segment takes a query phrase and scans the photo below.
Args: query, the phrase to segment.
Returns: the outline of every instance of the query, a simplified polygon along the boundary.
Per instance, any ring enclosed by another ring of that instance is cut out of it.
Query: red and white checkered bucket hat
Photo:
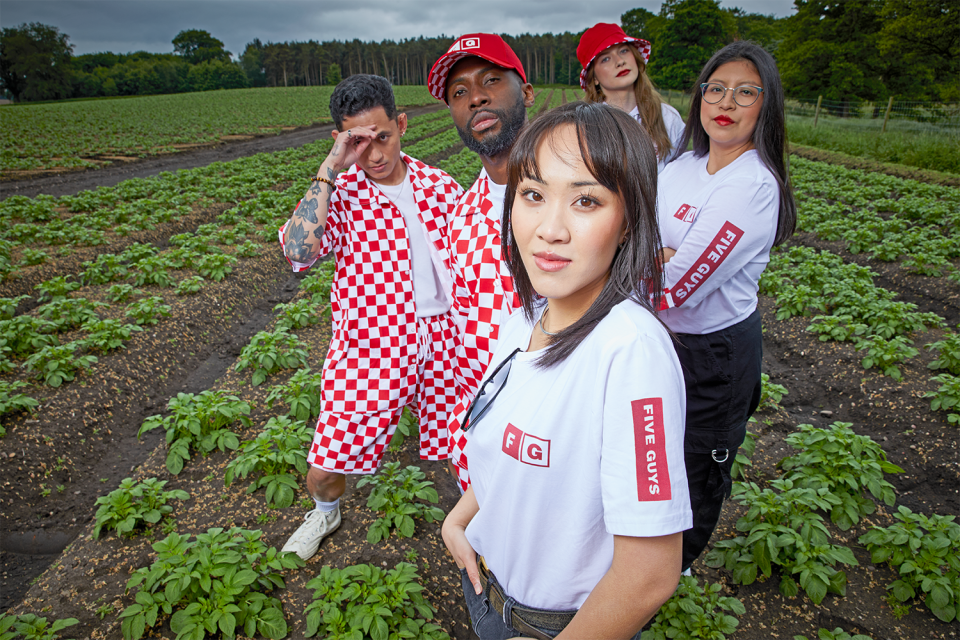
[[[580,75],[580,84],[582,89],[586,90],[586,77],[588,69],[598,55],[607,48],[620,44],[628,43],[637,48],[645,64],[648,63],[651,51],[651,43],[646,40],[627,35],[619,25],[608,23],[599,23],[589,29],[581,36],[577,49],[577,57],[583,69]]]
[[[446,101],[445,97],[446,83],[449,71],[460,59],[472,56],[480,57],[501,67],[517,71],[525,83],[527,81],[523,67],[517,55],[501,37],[495,34],[478,33],[460,36],[451,46],[434,64],[428,76],[428,88],[430,92],[436,99]]]

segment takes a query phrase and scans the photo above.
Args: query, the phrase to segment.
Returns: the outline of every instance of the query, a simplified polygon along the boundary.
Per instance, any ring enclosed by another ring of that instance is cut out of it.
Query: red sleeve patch
[[[679,306],[690,297],[723,262],[742,237],[744,232],[730,222],[725,222],[719,232],[697,260],[678,282],[671,289],[674,306]]]
[[[665,446],[662,398],[647,398],[631,402],[634,425],[638,500],[642,502],[649,501],[666,501],[671,499],[671,486]]]

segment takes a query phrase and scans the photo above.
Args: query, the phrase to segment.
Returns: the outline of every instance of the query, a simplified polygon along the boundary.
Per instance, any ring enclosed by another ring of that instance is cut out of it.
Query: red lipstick
[[[714,118],[716,123],[722,126],[732,125],[734,121],[726,115],[720,115]]]

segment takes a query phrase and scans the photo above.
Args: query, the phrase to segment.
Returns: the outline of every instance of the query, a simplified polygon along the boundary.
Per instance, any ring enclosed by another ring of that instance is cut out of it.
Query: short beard
[[[521,97],[512,108],[508,110],[482,109],[496,115],[502,125],[499,133],[493,136],[478,140],[473,136],[468,123],[466,129],[457,128],[458,134],[467,148],[483,157],[493,157],[509,150],[513,145],[520,131],[524,127],[526,116],[526,110],[521,93]]]

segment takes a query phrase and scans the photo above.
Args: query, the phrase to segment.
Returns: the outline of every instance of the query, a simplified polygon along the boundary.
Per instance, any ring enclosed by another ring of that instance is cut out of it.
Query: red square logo
[[[674,217],[684,222],[691,223],[694,221],[696,214],[697,208],[687,204],[683,204],[674,215]]]
[[[539,438],[526,433],[509,423],[504,432],[502,447],[502,451],[520,462],[533,466],[550,467],[550,440]]]

